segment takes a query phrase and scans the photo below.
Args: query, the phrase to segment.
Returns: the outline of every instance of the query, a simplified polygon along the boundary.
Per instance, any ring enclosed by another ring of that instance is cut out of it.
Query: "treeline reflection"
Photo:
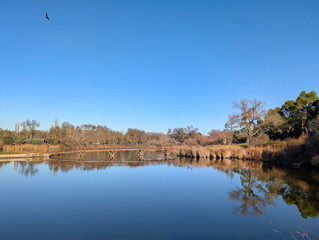
[[[176,160],[170,161],[153,161],[115,162],[89,161],[85,162],[81,161],[58,160],[54,160],[38,162],[31,161],[23,162],[14,162],[14,170],[23,175],[31,177],[39,173],[39,164],[46,164],[54,175],[60,171],[67,172],[76,169],[87,171],[117,166],[138,167],[158,165],[166,165],[178,167],[185,167],[189,169],[202,167],[211,168],[224,173],[231,178],[238,176],[240,179],[240,186],[233,186],[229,193],[229,200],[234,201],[234,214],[240,214],[244,216],[253,216],[257,217],[262,215],[267,211],[267,207],[275,205],[279,196],[289,205],[296,205],[300,213],[303,218],[316,217],[319,215],[319,169],[286,169],[281,167],[268,165],[260,161],[228,160],[193,159],[183,158],[177,158]],[[8,162],[0,163],[0,168],[8,164]]]

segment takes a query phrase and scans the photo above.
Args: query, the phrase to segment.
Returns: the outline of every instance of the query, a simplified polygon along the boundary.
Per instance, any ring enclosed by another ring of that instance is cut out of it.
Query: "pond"
[[[103,161],[99,158],[85,161],[62,160],[11,162],[0,162],[0,239],[209,239],[284,239],[280,234],[289,239],[289,232],[309,231],[313,234],[319,234],[319,170],[296,170],[270,166],[260,161],[220,160],[175,158],[169,161],[163,161],[160,153],[147,153],[144,161],[136,161],[135,156],[129,160],[127,153],[122,153],[119,161]]]

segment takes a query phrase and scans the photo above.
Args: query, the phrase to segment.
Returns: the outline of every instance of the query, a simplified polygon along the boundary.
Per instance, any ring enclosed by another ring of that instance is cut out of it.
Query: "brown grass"
[[[64,150],[64,147],[60,145],[55,145],[43,144],[39,145],[29,144],[24,144],[22,145],[4,145],[3,148],[3,152],[9,153],[10,152],[15,152],[34,153],[48,153],[62,151]]]
[[[314,236],[309,233],[310,232],[304,231],[299,231],[301,232],[297,232],[295,233],[289,232],[289,239],[296,240],[300,239],[305,240],[319,240],[319,237],[314,235]],[[274,229],[272,230],[277,233],[282,239],[287,239],[283,234],[278,231]]]

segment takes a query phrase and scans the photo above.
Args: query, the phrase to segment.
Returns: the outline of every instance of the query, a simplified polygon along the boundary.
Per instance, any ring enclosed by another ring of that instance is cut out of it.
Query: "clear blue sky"
[[[36,119],[41,122],[41,129],[49,128],[55,118],[75,124],[89,123],[106,125],[115,130],[126,131],[127,127],[166,132],[168,128],[193,125],[205,133],[212,129],[223,128],[228,114],[232,112],[232,100],[256,98],[266,102],[268,108],[278,106],[288,99],[295,99],[302,90],[319,92],[319,0],[302,1],[290,0],[215,0],[107,0],[103,1],[39,0],[0,0],[0,98],[1,102],[0,127],[13,129],[15,122],[27,119]],[[51,21],[44,19],[47,11]]]

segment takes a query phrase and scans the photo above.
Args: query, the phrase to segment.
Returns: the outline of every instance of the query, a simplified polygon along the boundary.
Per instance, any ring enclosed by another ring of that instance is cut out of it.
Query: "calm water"
[[[177,159],[170,161],[159,161],[162,157],[157,153],[151,153],[142,161],[133,161],[124,163],[125,157],[130,160],[128,153],[121,153],[120,162],[116,163],[101,161],[100,155],[96,155],[96,162],[73,161],[19,162],[0,162],[0,239],[206,239],[283,239],[273,229],[287,236],[289,231],[309,230],[313,233],[319,233],[319,171],[313,171],[290,170],[266,166],[260,162],[229,160],[224,161]],[[158,161],[151,161],[152,157]]]

